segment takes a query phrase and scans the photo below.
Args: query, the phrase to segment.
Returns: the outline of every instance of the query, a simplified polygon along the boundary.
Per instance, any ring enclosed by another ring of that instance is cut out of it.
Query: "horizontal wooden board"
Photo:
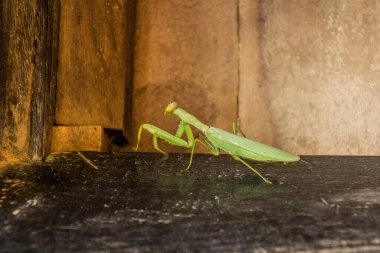
[[[75,151],[106,151],[107,145],[105,134],[103,128],[100,126],[56,126],[53,128],[52,141],[52,152]]]
[[[362,252],[371,253],[380,252],[380,175],[379,171],[380,157],[358,157],[308,156],[295,163],[249,163],[273,181],[273,185],[267,185],[241,163],[226,155],[216,156],[196,154],[190,172],[183,172],[189,158],[189,154],[176,154],[165,161],[160,160],[160,154],[134,153],[112,153],[74,152],[49,156],[46,163],[12,165],[0,171],[0,220],[4,225],[0,227],[0,252],[226,252],[316,252],[343,253]]]

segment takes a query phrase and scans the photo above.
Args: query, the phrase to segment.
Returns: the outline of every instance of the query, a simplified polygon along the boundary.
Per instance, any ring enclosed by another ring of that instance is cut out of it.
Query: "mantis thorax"
[[[209,127],[210,126],[208,126],[201,122],[195,117],[187,112],[180,108],[176,108],[173,113],[177,115],[181,120],[190,125],[191,125],[200,130],[203,132],[206,132]]]

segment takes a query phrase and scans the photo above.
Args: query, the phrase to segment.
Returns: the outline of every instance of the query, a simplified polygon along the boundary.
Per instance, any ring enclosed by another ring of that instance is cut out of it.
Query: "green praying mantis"
[[[233,159],[241,162],[261,178],[266,184],[273,184],[255,169],[243,160],[242,158],[259,161],[268,162],[293,162],[301,160],[299,156],[268,145],[263,144],[259,142],[248,139],[237,125],[233,122],[233,133],[228,132],[221,129],[209,126],[201,122],[195,117],[179,107],[176,102],[171,102],[165,109],[164,114],[170,115],[174,114],[180,118],[180,122],[175,135],[172,134],[151,124],[142,124],[138,131],[136,150],[138,149],[143,129],[147,131],[153,135],[153,145],[155,149],[164,155],[164,159],[168,157],[167,153],[160,149],[158,143],[158,139],[162,139],[170,144],[187,148],[192,148],[191,152],[190,161],[185,171],[190,169],[192,162],[196,144],[199,143],[208,148],[213,155],[218,156],[221,150],[223,150],[231,155]],[[195,139],[191,127],[191,126],[201,130]],[[181,139],[185,132],[188,141]]]

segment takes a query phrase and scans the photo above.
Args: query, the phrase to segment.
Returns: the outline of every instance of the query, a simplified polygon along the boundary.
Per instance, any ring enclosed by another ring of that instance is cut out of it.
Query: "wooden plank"
[[[175,154],[168,160],[162,162],[160,154],[126,153],[105,153],[81,152],[85,159],[75,152],[49,156],[46,163],[11,165],[0,171],[0,221],[7,225],[0,226],[1,252],[184,252],[327,252],[331,253],[380,252],[380,175],[379,171],[380,157],[305,156],[297,163],[262,163],[250,162],[255,168],[265,173],[275,184],[267,186],[247,168],[227,155],[216,157],[209,155],[195,155],[192,169],[188,172],[181,172],[187,165],[189,154]]]
[[[177,101],[180,107],[193,114],[207,124],[214,125],[227,130],[231,130],[233,121],[237,119],[238,55],[237,26],[237,1],[198,1],[194,0],[186,1],[160,1],[151,0],[138,2],[137,18],[135,68],[132,114],[132,126],[127,128],[127,133],[130,141],[135,142],[137,130],[141,123],[151,123],[172,132],[176,130],[178,119],[174,118],[164,118],[163,111],[166,105],[171,101]],[[151,138],[144,135],[141,150],[152,151]],[[163,149],[171,151],[183,150],[162,143]]]
[[[107,151],[107,143],[104,130],[101,126],[56,126],[53,128],[52,141],[52,152],[77,151]]]
[[[123,129],[125,118],[125,107],[130,105],[126,102],[126,85],[131,86],[133,47],[135,1],[129,0],[88,0],[84,1],[66,0],[61,2],[61,13],[59,47],[59,63],[57,96],[56,125],[100,125],[107,128],[118,129]]]
[[[0,159],[42,159],[49,152],[50,132],[53,121],[53,112],[55,97],[56,65],[56,41],[58,31],[59,1],[40,1],[36,0],[18,1],[0,1],[1,34],[0,43],[0,58],[1,62],[0,77],[1,84],[0,93],[0,100],[1,104],[0,111]]]

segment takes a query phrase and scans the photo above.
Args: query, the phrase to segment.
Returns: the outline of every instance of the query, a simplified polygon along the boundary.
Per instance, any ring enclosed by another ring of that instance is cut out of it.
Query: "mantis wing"
[[[297,161],[301,158],[299,156],[282,150],[265,144],[242,137],[223,130],[218,128],[210,127],[206,133],[207,138],[216,146],[221,149],[232,154],[249,159],[260,161],[273,161],[290,162]]]

